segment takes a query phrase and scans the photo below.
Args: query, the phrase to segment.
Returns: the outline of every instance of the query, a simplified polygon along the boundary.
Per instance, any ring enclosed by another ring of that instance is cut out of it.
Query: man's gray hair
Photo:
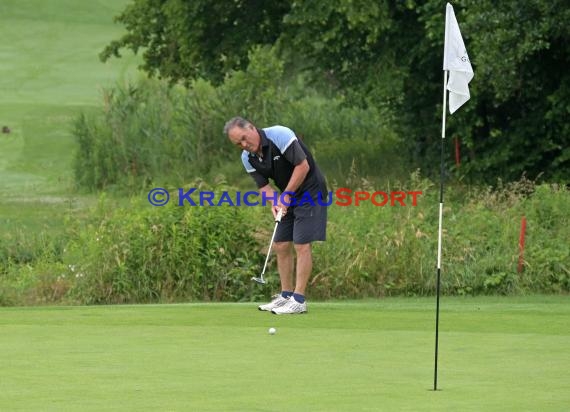
[[[243,129],[251,125],[251,122],[250,122],[244,118],[238,116],[229,120],[225,125],[223,130],[224,134],[228,134],[229,130],[236,126],[242,129]]]

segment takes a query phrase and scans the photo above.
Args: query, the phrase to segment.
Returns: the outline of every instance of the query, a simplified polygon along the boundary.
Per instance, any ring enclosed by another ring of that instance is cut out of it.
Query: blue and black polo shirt
[[[326,182],[324,177],[315,162],[311,153],[301,140],[300,141],[292,130],[283,126],[278,125],[257,130],[261,139],[262,157],[244,150],[242,154],[242,161],[245,168],[255,181],[259,189],[269,183],[269,179],[273,180],[278,189],[282,192],[286,189],[293,172],[294,167],[307,158],[310,169],[304,181],[295,193],[294,198],[300,200],[305,192],[310,193],[312,198],[316,200],[319,192],[326,198]]]

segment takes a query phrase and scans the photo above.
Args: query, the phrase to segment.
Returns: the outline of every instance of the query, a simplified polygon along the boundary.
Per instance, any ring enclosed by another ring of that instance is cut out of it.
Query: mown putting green
[[[354,302],[311,303],[308,315],[281,317],[256,311],[256,304],[203,304],[138,306],[0,308],[0,359],[3,377],[0,386],[0,410],[85,411],[280,411],[294,409],[317,411],[442,411],[563,411],[570,403],[570,306],[568,297],[539,297],[443,298],[441,307],[439,377],[439,391],[433,392],[434,340],[434,299],[395,298]],[[275,336],[268,333],[270,326],[277,329]]]

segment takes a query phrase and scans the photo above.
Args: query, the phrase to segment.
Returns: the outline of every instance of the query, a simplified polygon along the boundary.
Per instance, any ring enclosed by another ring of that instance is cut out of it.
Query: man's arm
[[[290,197],[289,193],[294,193],[301,185],[305,179],[310,169],[310,167],[306,159],[299,164],[294,168],[290,179],[286,188],[285,188],[283,197],[285,201],[289,205],[291,196]],[[271,185],[268,183],[263,186],[259,188],[260,196],[265,192],[265,197],[271,202],[272,206],[278,206],[280,202],[274,203],[273,200],[276,192]],[[279,200],[279,196],[277,199]]]
[[[286,193],[283,197],[284,204],[286,203],[285,207],[290,204],[291,200],[291,195],[288,193],[294,193],[301,185],[304,181],[310,169],[307,159],[304,159],[302,162],[295,166],[295,167],[286,188],[285,187],[284,193]]]
[[[304,181],[310,169],[308,162],[305,158],[302,162],[295,166],[292,174],[287,186],[279,199],[278,203],[272,203],[272,211],[275,219],[276,218],[280,208],[282,211],[282,216],[286,216],[288,207],[291,205],[291,194],[295,192],[301,185]],[[269,184],[260,189],[262,191],[267,191],[272,196],[273,194],[273,190]]]
[[[278,199],[278,194],[272,187],[269,183],[264,186],[260,188],[259,187],[259,192],[263,200],[263,195],[265,192],[265,197],[270,204],[271,202],[272,207],[278,206],[278,202],[274,202],[274,198]]]

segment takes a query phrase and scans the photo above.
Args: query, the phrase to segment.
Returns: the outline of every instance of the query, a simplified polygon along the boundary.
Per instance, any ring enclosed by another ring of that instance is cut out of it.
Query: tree
[[[144,49],[145,70],[174,81],[185,81],[200,76],[220,83],[228,72],[246,68],[248,50],[257,45],[274,44],[280,50],[286,68],[309,73],[314,81],[346,96],[346,104],[373,105],[382,109],[388,121],[397,128],[415,165],[432,170],[439,148],[443,73],[442,69],[445,5],[439,0],[408,0],[395,2],[386,0],[329,0],[260,2],[243,0],[212,2],[201,0],[136,0],[117,19],[127,26],[128,34],[108,46],[102,54],[104,59],[117,54],[121,48]],[[455,2],[454,6],[475,72],[475,78],[471,83],[472,99],[455,115],[449,118],[448,135],[458,135],[468,148],[468,158],[462,171],[467,177],[517,179],[525,171],[530,178],[542,174],[545,179],[570,179],[570,132],[567,120],[569,113],[570,77],[568,73],[570,12],[563,0],[496,1],[488,0],[464,0]]]
[[[134,0],[115,20],[126,27],[127,33],[118,40],[112,41],[100,54],[101,61],[105,61],[113,56],[120,57],[120,50],[125,48],[137,53],[142,49],[144,62],[141,68],[151,76],[155,75],[173,82],[181,82],[185,84],[198,77],[214,81],[219,83],[228,71],[243,69],[247,66],[247,55],[253,45],[273,44],[282,32],[282,17],[290,8],[290,0],[279,0],[268,2],[261,0],[224,0],[220,1],[198,0]]]

